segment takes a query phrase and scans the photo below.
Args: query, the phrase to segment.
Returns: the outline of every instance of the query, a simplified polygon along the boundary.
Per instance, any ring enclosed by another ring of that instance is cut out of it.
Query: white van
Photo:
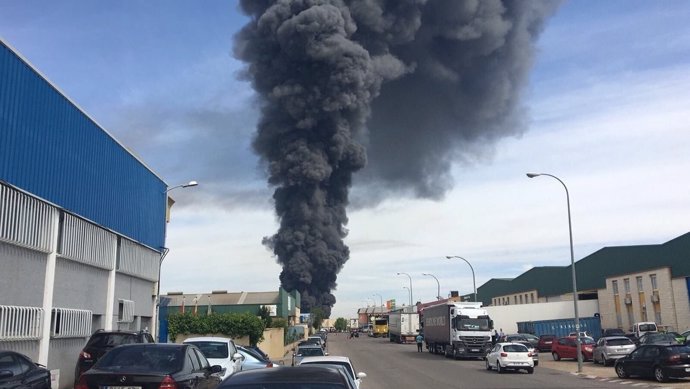
[[[655,322],[639,322],[633,324],[632,331],[638,339],[646,333],[654,333],[658,332],[658,328]]]

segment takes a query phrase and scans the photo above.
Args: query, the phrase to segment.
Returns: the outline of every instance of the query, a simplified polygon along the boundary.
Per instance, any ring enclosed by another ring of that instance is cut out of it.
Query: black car
[[[626,334],[622,329],[616,328],[606,328],[608,329],[603,329],[602,332],[601,337],[622,336],[626,336]]]
[[[218,374],[223,369],[218,365],[210,366],[206,358],[196,346],[189,344],[130,344],[116,347],[100,359],[93,368],[81,375],[74,389],[101,389],[107,387],[157,389],[190,388],[188,389],[215,389],[221,380]]]
[[[91,368],[102,356],[115,347],[125,344],[140,343],[154,343],[154,339],[148,332],[142,331],[112,331],[98,330],[93,333],[80,353],[75,370],[75,383],[79,380],[80,375]]]
[[[344,369],[324,366],[296,366],[276,369],[262,369],[238,372],[229,377],[222,382],[218,389],[243,388],[281,389],[288,388],[313,389],[356,389],[353,380],[349,377]]]
[[[24,355],[13,351],[0,351],[0,388],[5,389],[50,389],[51,385],[51,378],[50,373],[46,368],[31,361],[31,359]]]
[[[674,345],[679,344],[675,336],[667,333],[646,333],[640,337],[636,343],[639,345],[647,345],[651,344],[660,345]]]
[[[654,377],[658,382],[665,382],[672,378],[690,377],[690,347],[683,345],[673,345],[669,346],[659,345],[644,345],[639,347],[629,354],[615,361],[615,370],[618,377],[625,378],[632,376]]]

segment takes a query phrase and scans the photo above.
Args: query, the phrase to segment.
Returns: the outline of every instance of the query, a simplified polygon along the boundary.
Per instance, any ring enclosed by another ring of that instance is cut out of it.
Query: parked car
[[[640,337],[637,343],[639,345],[648,345],[652,344],[659,345],[675,345],[680,343],[676,339],[676,337],[670,334],[666,333],[646,333]]]
[[[532,357],[534,364],[535,367],[539,365],[539,350],[534,346],[533,346],[531,342],[517,342],[515,343],[520,343],[525,345],[530,353]]]
[[[326,356],[329,354],[323,351],[323,347],[316,345],[310,344],[308,345],[298,346],[296,350],[293,352],[292,367],[298,365],[302,358],[309,356]]]
[[[357,388],[359,389],[362,379],[366,377],[366,374],[362,372],[356,372],[350,358],[343,356],[325,356],[321,357],[307,357],[303,358],[299,364],[300,366],[309,365],[339,365],[345,367],[348,374],[353,379],[355,383]]]
[[[557,361],[564,358],[568,358],[577,359],[577,339],[574,335],[557,339],[552,345],[552,353],[553,359]],[[583,356],[583,360],[591,360],[594,346],[595,343],[593,339],[588,337],[580,338],[581,342],[581,351]]]
[[[607,329],[602,329],[602,332],[601,337],[624,336],[626,336],[626,334],[622,329],[616,328],[609,328]]]
[[[75,382],[78,382],[80,375],[91,368],[101,357],[114,348],[120,345],[138,343],[155,343],[153,337],[147,331],[107,331],[100,329],[93,333],[82,350],[79,354],[77,364],[75,370]]]
[[[635,342],[624,336],[611,336],[609,337],[603,337],[598,340],[593,350],[593,354],[592,359],[595,364],[600,363],[607,365],[611,362],[613,362],[617,359],[623,357],[633,351],[636,347]]]
[[[235,343],[231,338],[217,337],[193,337],[185,340],[184,344],[193,344],[202,352],[211,365],[220,365],[222,369],[220,374],[221,380],[232,374],[241,370],[242,360],[242,356],[237,350]]]
[[[242,356],[242,361],[240,371],[252,370],[259,369],[270,368],[274,367],[273,362],[266,358],[265,358],[254,350],[246,348],[243,346],[237,346],[237,350]]]
[[[665,382],[672,378],[690,377],[690,347],[683,345],[673,345],[669,346],[657,345],[643,345],[624,357],[616,360],[615,365],[616,374],[621,378],[627,378],[630,376],[654,377],[658,382]]]
[[[531,375],[534,371],[534,363],[532,356],[527,347],[521,343],[497,343],[486,356],[486,370],[496,369],[498,373],[502,373],[506,370],[525,370]]]
[[[211,366],[206,358],[196,346],[188,344],[130,344],[117,347],[110,351],[99,360],[94,367],[82,374],[73,389],[101,389],[110,387],[125,388],[195,388],[214,389],[220,384],[221,380],[218,374],[222,368],[218,365]]]
[[[222,382],[218,389],[243,388],[241,389],[252,388],[277,389],[282,388],[319,389],[357,389],[352,380],[343,367],[311,366],[298,366],[286,368],[243,371],[231,376]]]
[[[241,346],[245,348],[251,350],[260,355],[263,359],[268,360],[270,359],[268,354],[266,353],[256,345],[243,345]]]
[[[322,337],[320,336],[314,335],[316,336],[309,336],[307,339],[308,342],[310,340],[318,344],[323,348],[325,349],[326,345],[326,343]]]
[[[541,335],[539,338],[539,343],[538,341],[537,347],[539,351],[551,351],[552,344],[556,337],[555,335]]]
[[[593,337],[586,331],[580,331],[579,334],[580,337]],[[570,337],[574,337],[578,336],[578,332],[571,332],[567,335]]]
[[[531,343],[534,348],[537,348],[539,341],[539,337],[532,334],[522,333],[517,335],[521,335],[524,337]]]
[[[51,389],[51,376],[49,371],[43,366],[35,363],[28,357],[22,354],[11,351],[0,351],[0,388],[5,389]]]

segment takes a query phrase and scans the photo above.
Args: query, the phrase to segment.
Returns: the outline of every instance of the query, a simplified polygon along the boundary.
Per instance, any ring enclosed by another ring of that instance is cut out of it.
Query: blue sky
[[[690,208],[690,110],[690,3],[683,1],[575,1],[565,3],[547,24],[537,44],[538,53],[523,102],[530,116],[529,130],[518,137],[505,138],[471,160],[453,165],[454,188],[437,202],[400,196],[387,199],[372,207],[350,209],[347,240],[352,256],[339,276],[334,315],[352,317],[356,307],[371,303],[374,294],[407,302],[408,278],[394,273],[411,273],[415,300],[430,301],[436,294],[436,282],[422,272],[437,275],[444,295],[449,290],[471,293],[472,279],[466,264],[442,259],[446,255],[462,255],[474,264],[478,286],[493,277],[515,277],[532,266],[569,264],[567,218],[563,188],[548,178],[527,179],[524,172],[541,170],[561,177],[570,189],[576,259],[605,246],[662,243],[688,231]],[[237,77],[243,65],[232,57],[233,35],[246,21],[232,1],[191,1],[57,2],[0,0],[0,35],[109,132],[128,147],[170,185],[198,179],[200,187],[172,192],[176,200],[166,242],[171,250],[163,265],[161,291],[207,292],[213,289],[260,291],[277,289],[280,268],[260,241],[278,227],[272,210],[271,195],[250,144],[258,114],[250,85]]]

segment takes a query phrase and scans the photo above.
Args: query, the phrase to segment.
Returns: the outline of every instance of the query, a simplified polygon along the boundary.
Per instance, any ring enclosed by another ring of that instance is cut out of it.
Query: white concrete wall
[[[502,328],[504,333],[508,334],[517,332],[517,322],[545,320],[572,318],[574,317],[573,310],[575,305],[570,301],[501,306],[493,306],[485,307],[494,322],[494,327],[498,330]],[[599,307],[598,300],[586,300],[578,302],[578,311],[580,317],[590,317],[599,312]]]

